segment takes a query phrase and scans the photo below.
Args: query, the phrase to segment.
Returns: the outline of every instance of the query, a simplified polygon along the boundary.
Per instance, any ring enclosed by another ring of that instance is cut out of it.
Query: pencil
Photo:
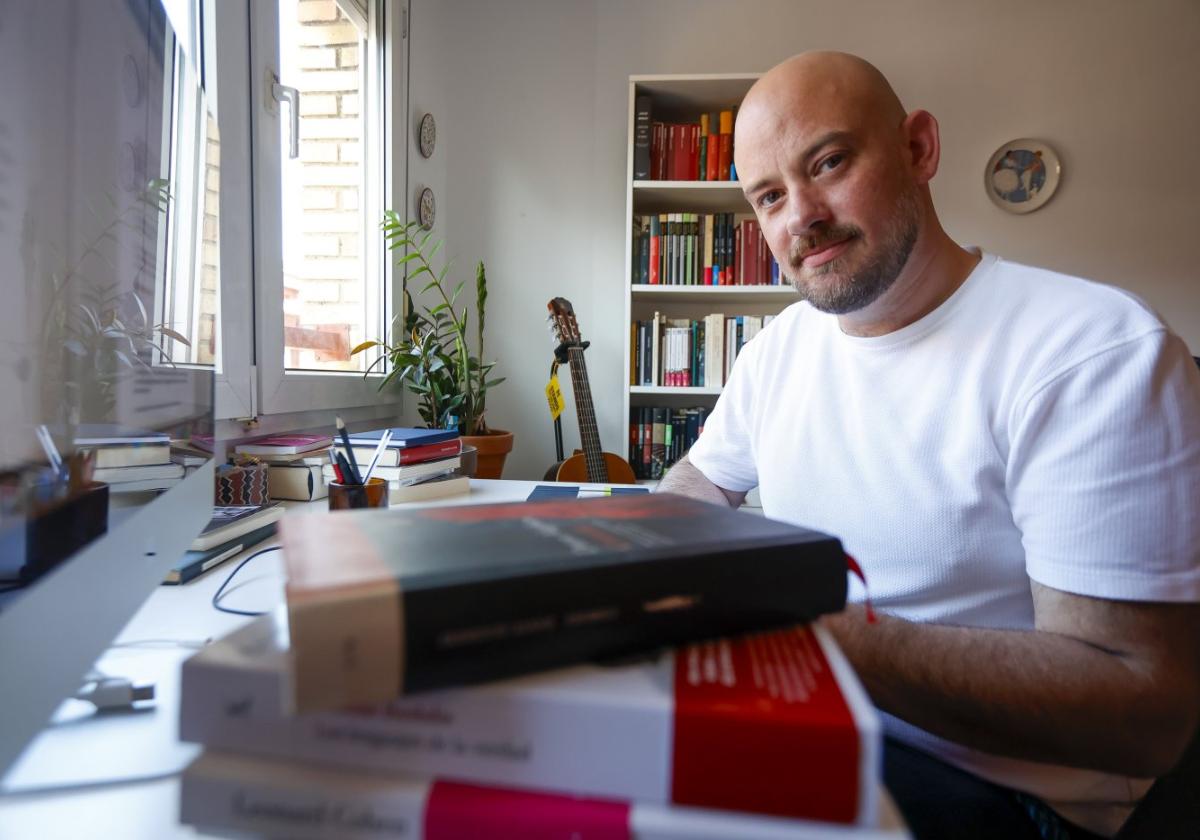
[[[350,469],[350,475],[346,478],[351,482],[357,484],[363,483],[357,464],[345,425],[340,416],[335,416],[336,426],[342,440],[347,463]]]

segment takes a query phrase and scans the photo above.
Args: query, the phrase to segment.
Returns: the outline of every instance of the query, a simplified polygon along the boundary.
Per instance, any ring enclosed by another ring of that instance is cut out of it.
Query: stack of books
[[[167,574],[163,582],[167,586],[187,583],[236,555],[274,535],[277,523],[283,514],[283,507],[273,505],[257,505],[215,506],[210,521],[177,564]]]
[[[267,464],[268,495],[272,500],[312,501],[327,497],[327,489],[321,467],[330,463],[327,452],[333,443],[332,436],[316,434],[288,434],[275,436],[236,446],[234,451],[239,456],[250,457]]]
[[[94,459],[93,480],[108,484],[111,493],[166,490],[180,482],[186,473],[184,467],[172,460],[170,436],[166,433],[102,424],[83,424],[77,428],[74,442],[76,449],[91,452]]]
[[[845,604],[845,560],[838,540],[791,526],[669,495],[310,515],[287,518],[281,526],[288,575],[287,613],[263,617],[192,657],[183,669],[180,737],[206,747],[182,777],[182,820],[203,830],[290,837],[704,837],[773,838],[826,836],[831,824],[876,826],[880,722],[843,656],[821,627],[804,623]]]
[[[469,492],[469,478],[461,473],[461,438],[456,430],[399,427],[390,429],[391,438],[379,458],[372,475],[389,482],[389,502],[393,504],[434,499]],[[349,434],[350,448],[356,462],[364,470],[374,457],[380,441],[387,429]],[[322,467],[326,482],[334,480],[333,466],[327,463]],[[345,455],[345,449],[339,445],[338,451]]]

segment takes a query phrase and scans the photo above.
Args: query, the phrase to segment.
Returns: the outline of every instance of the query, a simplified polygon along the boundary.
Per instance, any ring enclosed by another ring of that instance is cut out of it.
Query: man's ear
[[[940,158],[940,134],[936,118],[926,110],[916,110],[907,115],[901,126],[902,135],[906,144],[906,160],[910,167],[916,184],[921,185],[927,184],[936,174]]]

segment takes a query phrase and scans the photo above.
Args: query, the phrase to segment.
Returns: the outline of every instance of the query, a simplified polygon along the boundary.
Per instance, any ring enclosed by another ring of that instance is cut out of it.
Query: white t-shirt
[[[1143,304],[1123,291],[986,255],[952,297],[923,319],[885,336],[862,338],[842,333],[836,319],[800,302],[790,306],[745,347],[688,460],[717,486],[740,492],[758,486],[765,515],[834,534],[864,569],[872,601],[879,609],[910,620],[993,628],[1033,629],[1031,580],[1071,593],[1122,600],[1200,601],[1200,376],[1186,346]],[[991,756],[938,738],[891,717],[887,731],[987,779],[1035,794],[1080,825],[1100,833],[1114,833],[1150,782],[1108,774]]]

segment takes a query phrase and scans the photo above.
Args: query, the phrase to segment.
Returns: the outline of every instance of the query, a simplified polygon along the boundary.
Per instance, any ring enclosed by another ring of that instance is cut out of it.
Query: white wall
[[[552,433],[543,395],[551,348],[543,319],[546,301],[555,294],[571,298],[591,346],[587,361],[605,449],[624,452],[626,427],[621,411],[623,325],[624,187],[628,75],[646,73],[759,72],[801,49],[834,48],[862,54],[889,76],[907,108],[927,108],[941,121],[944,157],[932,192],[950,234],[1013,258],[1121,285],[1144,297],[1200,354],[1200,292],[1193,253],[1200,212],[1200,5],[1191,0],[1059,0],[844,2],[834,5],[793,0],[422,0],[414,12],[414,56],[425,55],[412,75],[414,103],[422,98],[422,84],[437,88],[441,188],[438,196],[449,247],[466,279],[476,259],[486,261],[491,282],[487,355],[498,357],[508,380],[489,398],[489,420],[519,435],[505,477],[534,478],[553,460]],[[984,163],[999,145],[1022,135],[1044,138],[1057,147],[1065,170],[1058,192],[1048,205],[1027,217],[1009,215],[991,205],[982,187]],[[567,443],[578,440],[570,413]]]

